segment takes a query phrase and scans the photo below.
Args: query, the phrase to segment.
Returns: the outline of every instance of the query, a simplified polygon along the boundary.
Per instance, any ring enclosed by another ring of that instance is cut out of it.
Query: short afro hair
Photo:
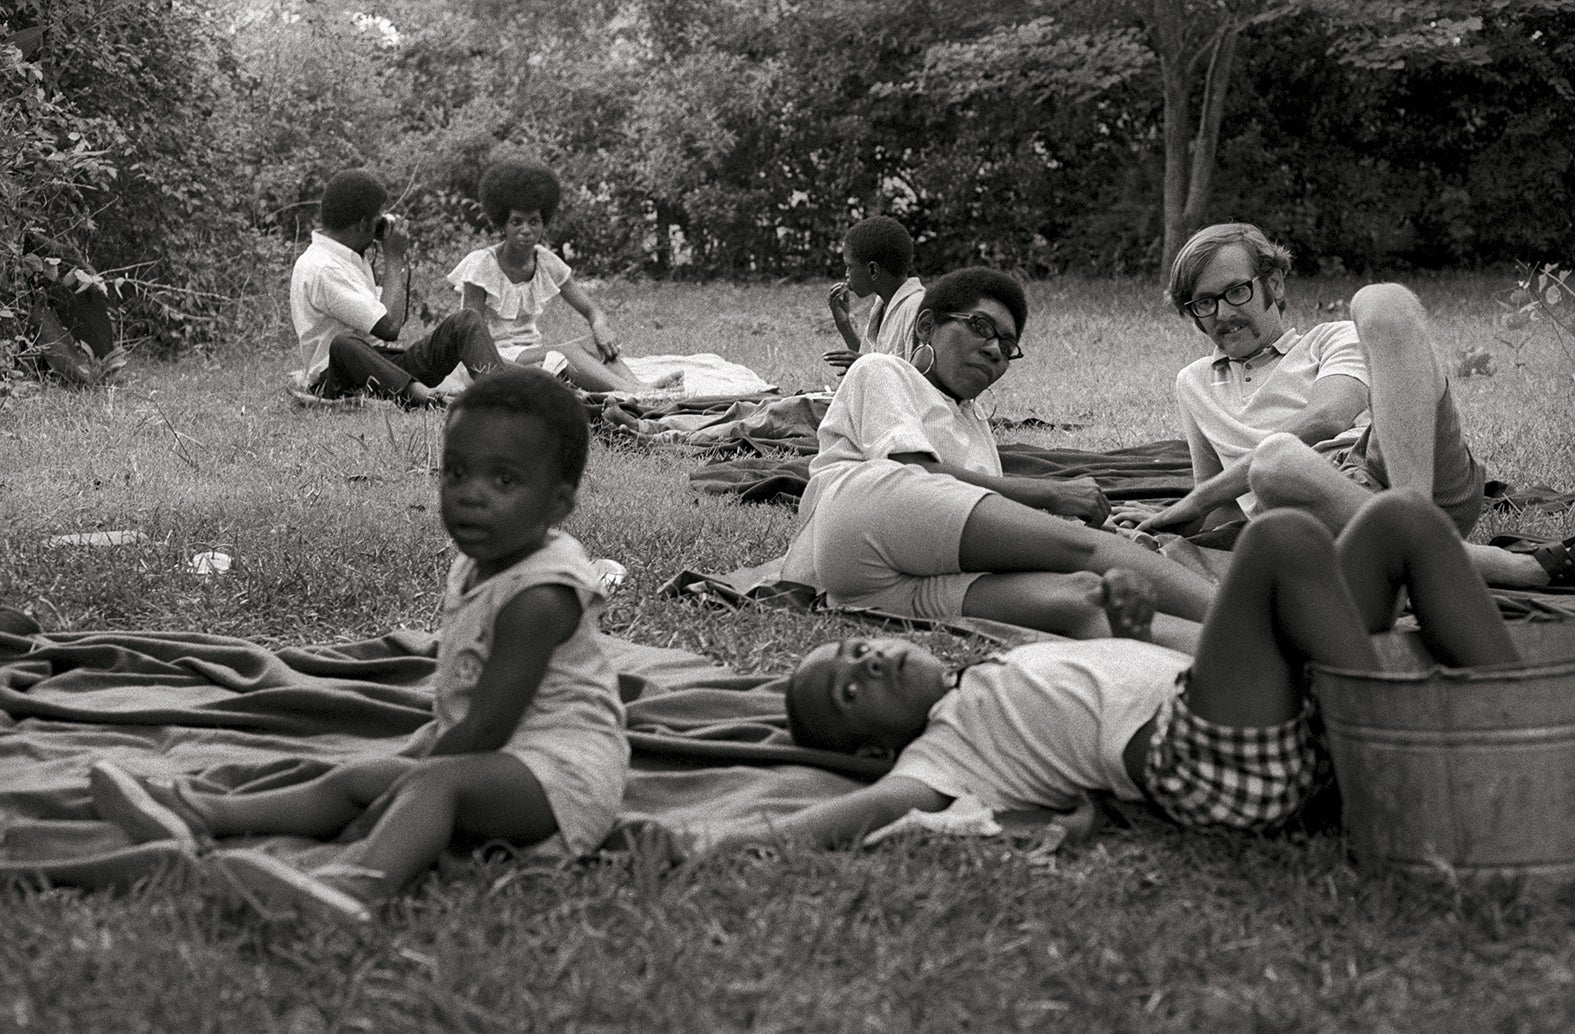
[[[914,243],[910,234],[900,222],[888,216],[873,216],[854,224],[845,234],[844,245],[856,263],[874,262],[899,279],[907,277],[913,259]]]
[[[1283,245],[1269,240],[1257,226],[1247,223],[1221,223],[1201,229],[1191,236],[1176,255],[1171,268],[1165,299],[1183,316],[1190,316],[1185,307],[1205,269],[1220,250],[1230,245],[1239,244],[1246,250],[1253,264],[1255,275],[1262,276],[1278,271],[1284,274],[1289,273],[1292,263],[1290,250]],[[1275,300],[1280,310],[1284,310],[1286,303],[1283,295]]]
[[[320,220],[325,230],[338,231],[351,227],[365,219],[375,218],[381,213],[387,201],[387,192],[379,180],[365,169],[353,169],[339,172],[330,179],[324,190],[320,203]]]
[[[483,172],[478,191],[481,206],[488,219],[500,229],[506,224],[512,210],[539,212],[544,224],[551,224],[562,198],[558,178],[546,166],[516,161],[505,161],[492,164]]]
[[[1015,279],[1003,272],[985,267],[970,267],[948,273],[926,287],[921,307],[937,315],[948,312],[962,311],[986,298],[995,300],[1008,310],[1016,325],[1016,334],[1020,339],[1024,333],[1027,316],[1027,301],[1022,287]]]
[[[449,406],[448,422],[467,410],[494,409],[535,417],[542,421],[554,441],[554,468],[557,479],[577,489],[586,464],[589,438],[588,422],[581,401],[567,385],[541,368],[507,364],[480,377]]]

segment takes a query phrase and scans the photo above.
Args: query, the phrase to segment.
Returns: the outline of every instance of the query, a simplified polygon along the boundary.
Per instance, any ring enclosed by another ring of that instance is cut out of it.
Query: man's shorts
[[[1196,716],[1188,707],[1183,692],[1165,703],[1155,719],[1155,731],[1144,761],[1144,787],[1152,800],[1178,824],[1191,827],[1224,826],[1245,830],[1267,829],[1285,822],[1307,801],[1319,784],[1320,747],[1311,727],[1314,705],[1309,699],[1299,715],[1279,725],[1264,727],[1225,727]]]

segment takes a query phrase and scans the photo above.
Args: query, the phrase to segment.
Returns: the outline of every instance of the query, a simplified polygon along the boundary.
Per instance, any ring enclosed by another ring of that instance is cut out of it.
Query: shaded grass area
[[[1143,823],[1051,856],[1030,843],[907,840],[875,851],[720,857],[669,872],[649,857],[559,868],[501,858],[452,862],[393,909],[381,929],[359,938],[291,918],[264,923],[217,885],[176,875],[126,896],[5,890],[8,936],[0,940],[0,1030],[808,1030],[1536,1030],[1565,1028],[1575,1005],[1571,900],[1366,877],[1349,866],[1338,834],[1324,829],[1269,838],[1203,837]],[[342,412],[301,411],[278,388],[294,346],[277,322],[212,363],[134,364],[127,385],[109,392],[0,398],[0,600],[30,604],[48,629],[192,629],[244,636],[273,645],[365,638],[397,626],[433,628],[450,550],[437,520],[433,473],[441,429],[434,416],[377,406]],[[794,528],[791,511],[693,497],[686,485],[694,455],[597,443],[571,529],[592,552],[625,562],[632,576],[610,605],[604,627],[640,642],[689,648],[743,671],[782,671],[809,646],[857,627],[838,617],[759,608],[717,612],[654,594],[680,567],[725,570],[780,554]],[[1042,444],[1104,449],[1176,434],[1169,385],[1203,340],[1139,282],[1035,284],[1027,354],[995,391],[997,414],[1078,424],[1078,429],[1007,435]],[[632,353],[711,351],[748,365],[790,391],[828,381],[818,357],[833,340],[820,286],[747,288],[609,284],[597,289]],[[1575,407],[1567,357],[1549,341],[1527,347],[1528,370],[1456,383],[1465,424],[1491,475],[1518,484],[1575,485]],[[1486,280],[1459,278],[1417,285],[1436,313],[1442,356],[1492,336]],[[49,535],[134,528],[146,542],[101,549],[48,548]],[[1511,525],[1571,534],[1570,515],[1488,517],[1477,538]],[[1356,284],[1316,280],[1291,287],[1307,326],[1313,301],[1347,297]],[[236,558],[228,576],[191,575],[187,559],[212,548]],[[918,637],[954,661],[977,656],[979,645],[942,634]],[[552,313],[548,336],[571,337],[584,326]]]

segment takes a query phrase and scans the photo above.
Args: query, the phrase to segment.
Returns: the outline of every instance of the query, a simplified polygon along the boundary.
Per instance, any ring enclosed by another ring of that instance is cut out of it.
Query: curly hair
[[[511,211],[538,211],[544,224],[550,224],[557,211],[561,197],[561,186],[554,173],[542,165],[516,161],[502,161],[489,166],[482,175],[478,191],[480,204],[487,218],[499,229],[507,223]]]
[[[844,244],[856,263],[875,262],[892,275],[900,279],[906,277],[912,264],[914,243],[907,229],[895,219],[887,216],[873,216],[855,224],[845,233]]]
[[[482,375],[449,405],[447,419],[450,423],[463,411],[481,409],[496,409],[535,417],[542,421],[554,441],[555,474],[559,480],[577,489],[586,464],[589,436],[588,422],[581,401],[565,383],[538,367],[523,367],[509,364]]]
[[[376,177],[364,169],[353,169],[338,172],[329,181],[320,200],[320,220],[325,229],[331,231],[343,230],[363,220],[376,217],[382,210],[387,200],[387,191]]]
[[[921,309],[939,313],[962,310],[986,298],[999,302],[1012,316],[1016,324],[1016,332],[1019,337],[1023,336],[1028,313],[1026,297],[1020,284],[1008,274],[986,267],[969,267],[948,273],[926,287]]]

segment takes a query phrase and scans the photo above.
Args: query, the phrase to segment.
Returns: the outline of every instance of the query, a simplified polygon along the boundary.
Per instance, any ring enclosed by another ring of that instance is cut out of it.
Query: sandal
[[[1562,588],[1575,586],[1575,535],[1561,541],[1548,543],[1532,550],[1530,554],[1542,566],[1549,576],[1549,586]]]

